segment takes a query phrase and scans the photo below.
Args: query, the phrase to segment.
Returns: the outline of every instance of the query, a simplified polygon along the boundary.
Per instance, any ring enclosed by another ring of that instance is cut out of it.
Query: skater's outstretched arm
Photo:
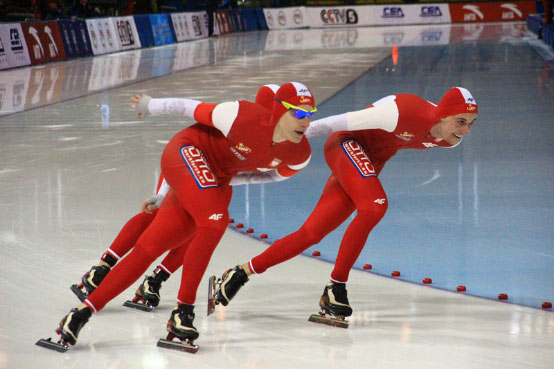
[[[159,98],[155,99],[148,95],[143,93],[131,97],[131,108],[136,109],[138,119],[152,115],[165,114],[194,118],[195,109],[203,102],[193,99],[179,98]]]
[[[306,137],[325,136],[333,132],[342,131],[349,131],[373,129],[381,129],[390,132],[394,131],[398,123],[399,113],[398,108],[393,95],[382,99],[361,110],[335,115],[313,121],[310,125],[306,132]]]

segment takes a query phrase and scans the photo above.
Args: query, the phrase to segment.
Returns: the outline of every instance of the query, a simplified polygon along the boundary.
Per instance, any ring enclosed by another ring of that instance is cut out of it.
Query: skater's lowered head
[[[442,139],[452,145],[456,145],[462,140],[463,136],[469,133],[477,117],[478,109],[477,103],[469,91],[462,87],[453,87],[445,93],[437,107],[436,112],[436,124],[431,128],[430,132],[432,136],[438,139]]]
[[[315,101],[311,92],[305,85],[297,82],[290,82],[281,86],[276,92],[273,104],[272,115],[272,122],[277,122],[273,137],[273,141],[276,143],[287,141],[295,143],[300,143],[309,125],[311,117],[318,110],[315,106]]]

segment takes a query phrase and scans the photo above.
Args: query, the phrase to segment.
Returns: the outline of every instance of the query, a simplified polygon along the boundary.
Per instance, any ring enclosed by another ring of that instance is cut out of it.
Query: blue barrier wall
[[[548,25],[544,25],[543,32],[543,38],[544,42],[551,46],[554,50],[554,24],[546,24]]]
[[[174,32],[170,26],[171,22],[170,18],[168,14],[150,14],[149,18],[152,31],[154,43],[154,45],[158,46],[173,43],[175,42]]]
[[[78,43],[78,51],[80,57],[91,56],[93,53],[91,43],[88,32],[86,22],[84,19],[78,19],[73,21],[73,26],[75,30]]]
[[[264,10],[260,8],[256,8],[255,11],[258,23],[258,29],[263,30],[268,30],[268,28],[263,11]]]
[[[143,48],[155,46],[154,41],[152,30],[150,22],[149,15],[135,15],[134,17],[135,23],[141,44]]]
[[[78,42],[76,37],[76,33],[71,20],[59,20],[58,25],[62,36],[62,40],[65,52],[67,58],[74,58],[79,56],[79,49]]]
[[[245,30],[249,31],[258,30],[260,29],[258,23],[256,14],[254,9],[248,8],[244,8],[246,9],[240,9],[240,15],[242,18],[244,24]]]

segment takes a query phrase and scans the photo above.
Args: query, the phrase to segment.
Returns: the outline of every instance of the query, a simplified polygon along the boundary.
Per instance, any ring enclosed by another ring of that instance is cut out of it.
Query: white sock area
[[[114,257],[119,261],[122,258],[113,251],[109,248],[106,250],[106,253],[108,253],[112,255]]]
[[[93,313],[97,313],[97,310],[93,304],[87,299],[83,302],[83,303],[92,310]]]
[[[248,264],[249,268],[253,275],[254,274],[258,274],[255,270],[252,263],[252,260],[250,260]]]
[[[171,273],[163,264],[161,264],[157,267],[161,269],[170,275],[172,275],[172,271]]]

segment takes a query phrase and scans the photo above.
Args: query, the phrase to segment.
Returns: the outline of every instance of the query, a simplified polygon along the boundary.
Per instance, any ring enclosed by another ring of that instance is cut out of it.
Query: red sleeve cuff
[[[291,177],[298,173],[298,170],[291,169],[288,167],[281,167],[277,169],[277,172],[283,177]]]
[[[197,122],[208,125],[213,126],[212,120],[211,116],[213,111],[216,106],[216,104],[210,103],[200,103],[196,108],[194,112],[194,118]]]

